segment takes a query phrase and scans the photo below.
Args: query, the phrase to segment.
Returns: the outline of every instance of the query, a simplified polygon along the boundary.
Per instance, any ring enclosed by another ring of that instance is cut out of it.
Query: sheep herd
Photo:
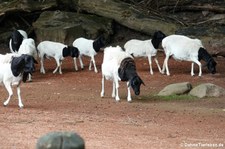
[[[22,30],[13,31],[9,42],[9,46],[11,53],[4,54],[0,54],[0,82],[3,83],[9,95],[7,99],[4,103],[5,107],[9,102],[13,93],[11,86],[16,84],[19,103],[18,104],[21,109],[23,106],[22,100],[20,94],[20,88],[19,86],[21,81],[26,82],[27,78],[30,82],[32,80],[31,75],[35,69],[35,63],[37,63],[37,58],[39,55],[40,63],[40,73],[45,74],[44,63],[45,58],[54,58],[56,62],[57,66],[52,73],[60,72],[58,74],[62,74],[61,64],[64,58],[68,56],[72,57],[74,61],[74,70],[78,70],[76,59],[79,59],[81,69],[85,68],[82,61],[82,56],[89,56],[90,58],[89,70],[91,70],[93,63],[95,73],[98,73],[94,57],[102,47],[104,51],[103,61],[101,66],[102,74],[102,88],[100,96],[104,98],[104,79],[113,81],[112,97],[118,102],[120,99],[118,91],[119,85],[119,81],[127,82],[127,88],[128,92],[127,99],[128,103],[132,101],[131,97],[130,88],[132,88],[136,96],[140,94],[140,86],[145,84],[137,72],[134,57],[147,57],[149,62],[150,74],[153,75],[152,64],[152,58],[153,56],[160,73],[164,74],[166,69],[166,74],[170,75],[168,67],[168,61],[171,56],[177,60],[192,61],[191,70],[191,76],[194,76],[194,62],[199,66],[199,76],[202,76],[202,66],[199,60],[204,60],[208,69],[212,74],[216,73],[216,63],[210,54],[206,50],[199,39],[194,39],[181,35],[172,35],[166,36],[162,31],[157,31],[153,34],[152,39],[146,40],[140,40],[134,39],[127,41],[124,45],[124,49],[119,46],[111,46],[105,47],[105,39],[103,35],[100,36],[95,40],[83,38],[79,38],[74,41],[71,47],[62,43],[50,41],[43,41],[38,44],[36,49],[35,42],[32,38],[29,38],[26,32]],[[159,64],[157,58],[157,50],[159,46],[162,42],[162,47],[165,53],[165,58],[162,69]]]

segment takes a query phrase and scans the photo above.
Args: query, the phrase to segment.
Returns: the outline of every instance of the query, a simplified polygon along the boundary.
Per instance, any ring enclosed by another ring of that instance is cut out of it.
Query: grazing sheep
[[[188,37],[181,35],[172,35],[168,36],[162,40],[162,46],[164,49],[166,57],[165,58],[162,71],[163,75],[165,72],[165,68],[166,70],[166,74],[169,75],[170,75],[168,67],[168,60],[171,55],[175,60],[180,60],[191,61],[192,63],[191,72],[191,76],[194,76],[194,63],[196,63],[199,67],[199,76],[203,75],[202,74],[202,66],[200,62],[200,60],[204,60],[209,70],[212,74],[216,73],[216,64],[217,64],[212,57],[206,50],[203,46],[201,41],[198,39],[192,39]]]
[[[17,86],[18,102],[19,107],[22,108],[23,106],[23,105],[20,93],[20,85],[22,79],[24,83],[26,81],[29,73],[30,75],[35,69],[34,63],[38,63],[37,62],[32,56],[24,54],[20,55],[21,54],[9,53],[11,54],[1,55],[0,53],[0,83],[3,83],[5,87],[9,94],[8,98],[7,99],[4,103],[4,106],[7,106],[13,94],[12,87],[10,86],[15,85]]]
[[[134,91],[135,95],[139,95],[140,93],[140,88],[141,84],[144,84],[140,77],[138,75],[136,71],[136,68],[135,63],[133,59],[130,54],[127,53],[122,50],[121,47],[117,46],[118,47],[109,47],[105,48],[104,52],[104,56],[102,66],[102,86],[101,97],[104,97],[104,77],[108,80],[112,80],[113,82],[113,86],[112,95],[113,99],[115,96],[116,101],[120,100],[118,92],[119,85],[119,81],[127,81],[128,91],[127,101],[130,102],[132,101],[131,97],[130,88],[131,86]]]
[[[32,38],[28,38],[23,40],[21,45],[20,46],[19,50],[18,51],[19,54],[27,54],[34,57],[35,60],[37,60],[37,51],[34,40]],[[32,81],[31,73],[30,75],[29,73],[28,81]]]
[[[91,70],[92,64],[92,62],[94,66],[94,70],[96,74],[98,71],[96,67],[96,65],[94,57],[97,53],[98,52],[99,52],[101,48],[105,46],[105,41],[104,36],[101,36],[96,39],[97,40],[93,40],[82,38],[82,37],[77,39],[73,42],[73,46],[79,49],[80,53],[79,59],[81,67],[82,70],[84,67],[82,60],[82,57],[83,55],[91,57],[90,63],[89,66],[89,70]],[[76,66],[75,64],[75,69],[78,70],[77,64]],[[75,60],[76,62],[76,59]]]
[[[157,59],[156,53],[157,55],[157,50],[159,47],[160,42],[161,44],[162,39],[166,37],[166,35],[160,31],[156,31],[158,32],[155,32],[152,39],[148,40],[143,40],[145,41],[134,39],[130,40],[125,43],[124,47],[126,52],[130,54],[135,57],[148,57],[149,64],[150,68],[150,74],[153,75],[152,64],[152,62],[151,57],[155,57],[154,59],[156,63],[160,73],[161,71],[161,69]]]
[[[25,31],[21,30],[16,30],[12,32],[11,37],[9,42],[9,46],[11,53],[18,52],[19,48],[22,43],[23,39],[24,39],[28,38],[27,33]]]
[[[48,41],[42,41],[37,47],[39,54],[41,66],[40,71],[41,73],[45,74],[44,63],[44,58],[47,57],[53,57],[55,60],[57,64],[57,66],[53,73],[56,73],[59,68],[59,74],[63,74],[62,73],[61,67],[62,61],[65,57],[70,56],[73,58],[77,58],[79,55],[79,50],[77,48],[70,46],[68,46],[58,42]],[[75,63],[76,63],[75,59],[74,62]]]

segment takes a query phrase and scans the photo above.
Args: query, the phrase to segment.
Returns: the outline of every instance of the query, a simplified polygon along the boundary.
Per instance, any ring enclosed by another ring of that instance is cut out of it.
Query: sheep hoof
[[[20,109],[23,109],[25,107],[23,106],[19,106]]]
[[[128,103],[132,103],[132,100],[128,100]]]
[[[116,98],[116,102],[119,102],[120,100],[120,98]]]

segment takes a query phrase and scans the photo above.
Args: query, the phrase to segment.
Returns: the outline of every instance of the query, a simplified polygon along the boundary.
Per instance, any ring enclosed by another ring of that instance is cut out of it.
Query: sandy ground
[[[141,87],[141,95],[136,97],[132,91],[133,102],[129,104],[126,100],[127,93],[125,83],[120,83],[119,93],[121,98],[120,103],[111,98],[111,92],[112,86],[111,82],[107,81],[106,86],[105,98],[100,98],[101,86],[101,65],[103,53],[99,53],[96,57],[97,67],[100,73],[96,73],[88,70],[89,59],[84,57],[84,62],[86,66],[84,70],[74,71],[72,60],[70,57],[63,62],[63,75],[51,74],[55,67],[55,60],[46,60],[46,74],[44,75],[39,72],[39,63],[36,71],[33,75],[33,82],[22,83],[21,88],[23,102],[25,107],[19,110],[16,92],[14,88],[15,95],[7,107],[0,106],[0,149],[30,149],[34,148],[39,137],[49,132],[56,131],[70,131],[77,132],[85,141],[86,149],[157,149],[164,148],[168,149],[183,148],[197,148],[205,146],[212,146],[207,148],[213,148],[212,145],[216,146],[220,148],[225,148],[225,100],[221,98],[187,99],[184,98],[168,100],[155,96],[158,92],[168,84],[189,81],[194,86],[207,82],[216,84],[225,88],[225,58],[216,58],[218,73],[214,75],[208,74],[206,68],[203,68],[203,77],[194,76],[192,78],[190,74],[191,66],[190,62],[177,62],[172,59],[169,61],[169,65],[171,76],[161,75],[153,61],[154,75],[150,75],[148,63],[146,58],[141,58],[135,59],[139,74],[146,85]],[[7,93],[4,87],[0,87],[0,94],[1,104],[8,97]],[[160,54],[159,59],[160,64],[162,65],[164,55]],[[199,72],[196,66],[196,74]]]

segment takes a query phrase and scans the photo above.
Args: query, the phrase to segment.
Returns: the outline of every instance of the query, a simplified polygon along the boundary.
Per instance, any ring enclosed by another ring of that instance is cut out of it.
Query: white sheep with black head
[[[22,44],[21,44],[17,53],[22,54],[27,54],[34,57],[35,60],[37,60],[37,51],[34,39],[30,38],[26,38],[28,39],[24,39],[22,42]],[[32,81],[31,73],[30,75],[29,73],[28,80],[28,81]]]
[[[216,73],[216,64],[217,64],[210,54],[208,53],[202,44],[202,42],[198,39],[192,39],[186,36],[180,35],[172,35],[168,36],[162,40],[162,46],[164,50],[166,56],[164,61],[163,66],[162,73],[164,74],[166,69],[166,74],[169,75],[170,75],[168,64],[169,57],[172,56],[175,60],[186,61],[190,61],[192,62],[191,69],[191,76],[194,76],[194,63],[196,63],[199,67],[199,74],[197,75],[201,76],[202,74],[202,65],[200,62],[200,60],[204,60],[208,69],[212,74]]]
[[[78,38],[73,42],[73,46],[79,49],[80,53],[79,58],[81,69],[84,69],[84,65],[82,60],[82,56],[89,56],[91,58],[89,66],[89,70],[93,69],[92,68],[92,62],[93,64],[95,73],[99,72],[98,71],[96,67],[96,65],[94,57],[100,50],[102,48],[105,46],[105,39],[103,35],[102,35],[95,39],[95,40],[83,38],[84,37]],[[76,66],[75,64],[75,69],[78,70],[77,64]],[[73,60],[76,61],[76,58]]]
[[[21,109],[24,106],[22,102],[21,95],[20,85],[21,81],[26,82],[28,75],[29,74],[33,73],[35,69],[35,65],[34,64],[38,62],[31,56],[26,54],[21,54],[11,53],[4,55],[0,54],[0,83],[3,83],[9,95],[7,99],[4,103],[4,106],[7,106],[13,94],[12,87],[10,86],[15,85],[16,85],[17,89],[18,99],[18,104]]]
[[[27,33],[23,30],[14,30],[11,35],[9,42],[9,46],[11,53],[18,52],[18,51],[20,47],[20,44],[21,46],[23,40],[28,38],[28,37]]]
[[[101,97],[104,97],[104,79],[111,80],[113,81],[113,84],[112,97],[116,99],[116,101],[119,101],[120,99],[118,91],[119,85],[119,81],[123,81],[127,82],[127,87],[128,92],[127,101],[130,102],[132,101],[130,90],[130,86],[134,91],[135,95],[139,95],[140,93],[140,88],[141,84],[144,84],[142,80],[137,73],[135,63],[131,55],[123,51],[121,47],[117,46],[118,47],[108,47],[104,49],[104,54],[102,66],[102,86]]]
[[[124,46],[126,52],[130,54],[135,57],[148,57],[148,59],[150,70],[150,74],[153,75],[152,64],[152,57],[154,57],[154,59],[157,65],[159,72],[161,72],[161,70],[157,57],[157,49],[158,49],[161,42],[166,36],[165,34],[160,31],[156,31],[153,35],[153,38],[148,40],[143,40],[133,39],[126,42]]]
[[[39,54],[41,66],[40,71],[41,73],[45,74],[44,64],[44,60],[47,56],[47,58],[52,57],[55,59],[57,66],[53,72],[54,73],[56,73],[58,69],[59,70],[59,74],[62,74],[62,68],[61,70],[62,61],[63,61],[65,57],[70,56],[73,58],[77,58],[78,57],[80,52],[79,51],[77,48],[63,44],[58,42],[48,41],[43,41],[38,44],[37,49]],[[73,62],[76,63],[76,61]],[[74,65],[76,65],[75,63]]]

